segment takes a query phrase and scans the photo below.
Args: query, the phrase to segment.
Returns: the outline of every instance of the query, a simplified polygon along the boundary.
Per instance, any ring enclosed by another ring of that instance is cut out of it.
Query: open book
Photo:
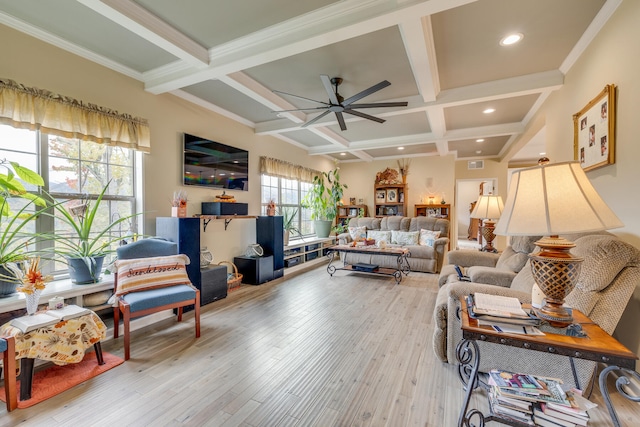
[[[74,305],[66,305],[65,307],[55,310],[49,310],[35,314],[31,316],[24,316],[11,320],[11,325],[19,329],[24,333],[37,329],[53,325],[63,320],[66,320],[82,316],[91,312],[90,310]]]

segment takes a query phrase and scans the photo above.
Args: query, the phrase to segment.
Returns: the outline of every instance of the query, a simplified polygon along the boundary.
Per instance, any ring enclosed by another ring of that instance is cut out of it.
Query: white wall
[[[616,163],[587,173],[598,193],[625,224],[624,228],[611,231],[636,247],[640,247],[640,222],[638,215],[640,208],[637,185],[640,180],[640,148],[638,126],[638,116],[640,112],[640,52],[638,42],[640,38],[640,2],[633,0],[624,0],[590,45],[566,75],[564,86],[549,97],[531,123],[526,134],[532,135],[545,126],[547,156],[554,162],[573,160],[573,126],[572,115],[578,112],[608,84],[618,85],[616,136]],[[620,341],[636,353],[640,353],[640,334],[637,327],[640,322],[640,288],[635,293],[626,309],[615,334]]]

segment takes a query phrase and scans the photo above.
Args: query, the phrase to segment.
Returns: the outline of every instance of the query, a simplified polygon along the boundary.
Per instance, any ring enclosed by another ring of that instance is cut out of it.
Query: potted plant
[[[298,212],[297,208],[286,207],[284,208],[280,207],[278,212],[283,218],[284,246],[288,246],[291,233],[296,233],[297,235],[301,235],[300,231],[294,222]]]
[[[327,172],[323,172],[319,175],[315,176],[311,188],[302,201],[302,206],[311,210],[311,218],[314,222],[315,231],[317,236],[325,238],[328,237],[331,231],[331,226],[338,212],[338,206],[340,205],[344,190],[349,187],[340,183],[339,168]]]
[[[129,215],[120,217],[101,226],[97,223],[98,211],[101,202],[109,186],[108,182],[98,196],[95,201],[87,200],[80,205],[65,207],[65,203],[58,203],[53,205],[57,214],[56,218],[67,224],[71,230],[67,233],[59,233],[50,237],[57,242],[53,251],[58,255],[64,257],[69,269],[69,276],[74,283],[81,284],[87,284],[99,282],[103,263],[106,256],[115,252],[117,245],[122,241],[134,236],[123,236],[115,232],[117,226],[140,214]]]
[[[42,177],[35,172],[14,162],[5,159],[0,161],[0,165],[6,170],[6,174],[0,173],[0,298],[8,296],[16,292],[17,286],[21,283],[22,273],[20,264],[29,257],[36,255],[35,240],[40,237],[37,233],[28,232],[25,228],[28,224],[45,210],[47,206],[46,201],[39,196],[27,192],[25,188],[19,179],[26,183],[40,187],[44,184]],[[23,199],[23,204],[16,212],[12,211],[10,199]]]

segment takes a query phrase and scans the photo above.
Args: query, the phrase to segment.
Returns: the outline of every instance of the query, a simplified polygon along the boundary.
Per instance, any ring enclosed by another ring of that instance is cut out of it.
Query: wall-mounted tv
[[[248,151],[229,146],[221,143],[184,133],[183,160],[183,181],[184,185],[202,186],[207,187],[248,191]]]

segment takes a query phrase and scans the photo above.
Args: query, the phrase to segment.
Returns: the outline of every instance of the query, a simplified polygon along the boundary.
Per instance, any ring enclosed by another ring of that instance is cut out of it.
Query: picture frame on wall
[[[355,197],[351,197],[350,200],[350,205],[356,205],[356,199]]]
[[[574,160],[579,161],[584,171],[587,171],[615,163],[615,132],[616,110],[616,85],[608,85],[580,111],[573,115],[574,127]]]
[[[386,202],[389,203],[397,203],[398,201],[398,194],[397,189],[388,189],[386,192]]]

